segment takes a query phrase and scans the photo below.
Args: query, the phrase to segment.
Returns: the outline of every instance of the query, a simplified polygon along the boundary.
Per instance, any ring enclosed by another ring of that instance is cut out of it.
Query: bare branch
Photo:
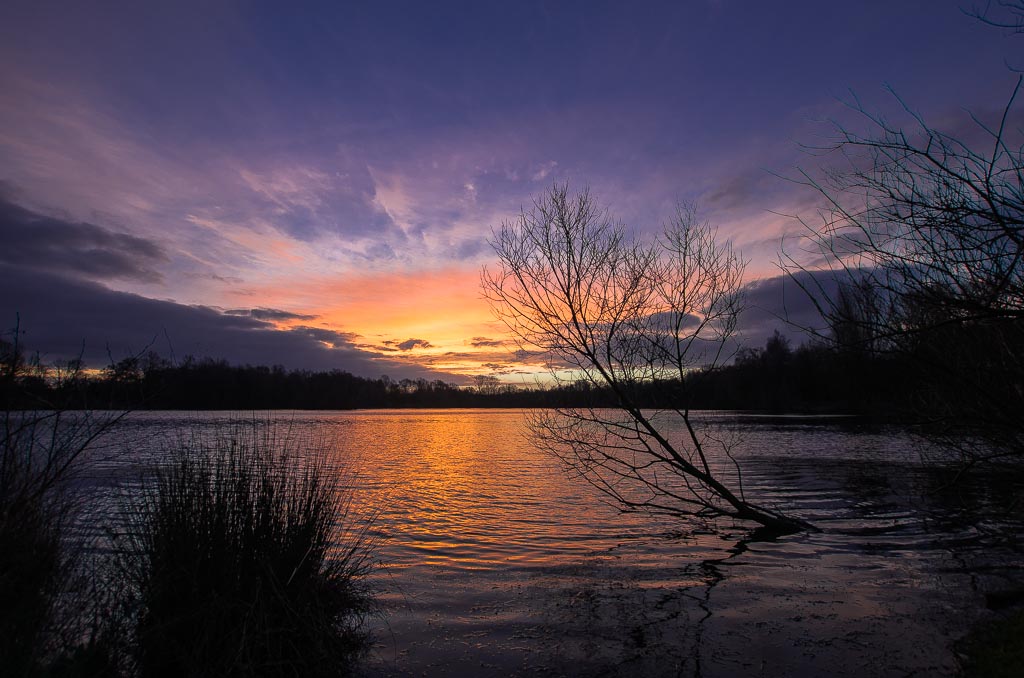
[[[617,410],[565,409],[537,413],[528,420],[536,444],[561,460],[571,474],[581,476],[622,507],[675,514],[726,517],[753,521],[780,531],[803,529],[806,524],[743,499],[740,470],[726,445],[699,432],[685,402],[688,382],[727,359],[743,304],[742,285],[744,262],[708,223],[699,221],[692,207],[681,207],[659,237],[650,243],[635,237],[598,207],[586,190],[572,197],[566,185],[555,185],[515,219],[493,232],[492,245],[498,257],[498,268],[482,271],[483,291],[496,317],[504,323],[523,348],[541,351],[558,363],[551,376],[558,381],[568,365],[571,379],[609,388],[619,403]],[[659,410],[646,410],[638,394],[641,389],[656,390]]]
[[[900,127],[854,104],[872,131],[862,135],[840,126],[831,150],[846,161],[843,167],[815,175],[805,172],[799,181],[823,198],[826,206],[817,225],[808,224],[803,252],[783,252],[784,266],[829,322],[829,341],[842,350],[897,353],[917,363],[923,383],[917,408],[922,418],[929,422],[928,435],[962,455],[966,439],[975,451],[965,457],[986,458],[1024,455],[1024,219],[1024,146],[1019,131],[1011,133],[1007,122],[1013,114],[1024,78],[1019,76],[995,125],[975,119],[975,133],[981,140],[970,143],[929,125],[921,115],[911,114],[909,127]],[[819,282],[826,269],[839,291],[829,294]],[[819,263],[807,265],[806,252],[814,252]],[[1022,9],[1019,3],[1000,3],[1000,7]]]

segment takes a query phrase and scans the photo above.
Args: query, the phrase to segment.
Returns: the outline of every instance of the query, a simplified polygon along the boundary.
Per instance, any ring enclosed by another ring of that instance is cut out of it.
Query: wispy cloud
[[[486,337],[473,337],[469,342],[470,345],[477,348],[490,347],[501,347],[507,345],[507,340],[503,339],[493,339]]]

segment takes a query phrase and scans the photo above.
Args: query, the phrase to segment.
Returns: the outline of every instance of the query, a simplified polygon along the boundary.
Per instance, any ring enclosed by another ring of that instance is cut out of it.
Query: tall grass
[[[371,602],[359,584],[368,567],[366,532],[350,524],[350,493],[339,487],[339,478],[321,452],[299,455],[282,450],[272,436],[254,426],[220,437],[211,444],[194,439],[173,454],[171,462],[155,472],[132,503],[133,524],[122,563],[138,597],[135,663],[140,676],[315,676],[344,674],[364,644],[363,624]]]
[[[0,414],[0,668],[3,676],[33,676],[55,671],[58,663],[65,674],[74,674],[85,661],[95,668],[109,664],[98,642],[100,624],[95,623],[93,602],[100,599],[83,584],[81,550],[73,545],[67,531],[80,509],[72,484],[90,446],[116,423],[118,415],[72,415],[59,411],[6,411]]]
[[[32,675],[45,656],[49,631],[67,563],[61,548],[61,536],[65,513],[49,494],[37,492],[29,462],[15,446],[2,445],[0,449],[0,660],[6,675],[17,676]]]

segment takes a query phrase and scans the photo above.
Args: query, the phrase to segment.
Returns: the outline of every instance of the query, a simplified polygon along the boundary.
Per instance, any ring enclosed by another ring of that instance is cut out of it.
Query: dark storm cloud
[[[265,321],[303,320],[303,321],[316,319],[319,316],[293,313],[277,309],[267,308],[253,308],[251,309],[230,309],[223,312],[228,315],[246,316]]]
[[[169,260],[161,247],[151,240],[130,234],[117,232],[86,222],[78,222],[37,214],[0,196],[0,262],[27,268],[92,279],[128,279],[146,282],[160,282],[161,276],[153,267]]]
[[[796,346],[820,335],[827,334],[827,324],[816,307],[814,297],[819,301],[835,295],[842,272],[822,271],[800,271],[791,276],[785,274],[752,282],[744,286],[745,306],[737,318],[737,333],[722,346],[715,340],[702,338],[694,341],[688,350],[688,356],[698,364],[710,361],[718,355],[720,361],[728,362],[739,348],[761,348],[776,330],[787,337]],[[688,316],[683,327],[693,327],[697,321],[696,317]]]
[[[834,295],[838,287],[837,274],[830,271],[801,271],[792,276],[782,275],[753,282],[746,286],[746,307],[739,317],[739,331],[746,346],[757,347],[763,345],[776,329],[799,343],[810,337],[809,332],[823,332],[826,325],[810,294],[818,297]]]
[[[282,331],[274,329],[269,322],[250,316],[226,314],[209,307],[184,305],[110,290],[98,284],[72,280],[47,273],[0,265],[0,287],[5,291],[0,301],[0,327],[11,328],[18,318],[26,347],[39,351],[45,361],[82,356],[90,367],[104,366],[111,356],[117,358],[149,349],[178,360],[187,355],[228,359],[231,363],[280,364],[288,368],[321,370],[342,369],[358,375],[374,377],[387,373],[400,377],[454,379],[451,375],[400,362],[380,358],[355,346],[353,334],[306,326]]]

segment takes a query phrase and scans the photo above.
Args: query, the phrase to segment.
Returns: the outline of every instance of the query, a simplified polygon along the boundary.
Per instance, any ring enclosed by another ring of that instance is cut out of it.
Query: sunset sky
[[[854,94],[870,109],[900,115],[886,85],[934,124],[958,129],[972,112],[985,120],[997,114],[1011,93],[1023,41],[964,15],[969,1],[777,2],[695,0],[688,2],[325,2],[321,3],[13,1],[0,8],[0,320],[6,329],[20,316],[24,342],[50,360],[83,352],[91,363],[151,345],[157,352],[314,369],[341,368],[361,375],[465,380],[467,375],[496,373],[513,380],[537,369],[519,359],[480,297],[479,269],[494,259],[486,238],[553,182],[590,187],[601,203],[634,229],[654,231],[680,201],[693,201],[747,256],[755,309],[744,328],[753,341],[771,330],[780,239],[801,229],[791,215],[814,219],[815,195],[778,177],[828,163],[803,147],[824,143],[838,120],[858,124],[845,104]]]

